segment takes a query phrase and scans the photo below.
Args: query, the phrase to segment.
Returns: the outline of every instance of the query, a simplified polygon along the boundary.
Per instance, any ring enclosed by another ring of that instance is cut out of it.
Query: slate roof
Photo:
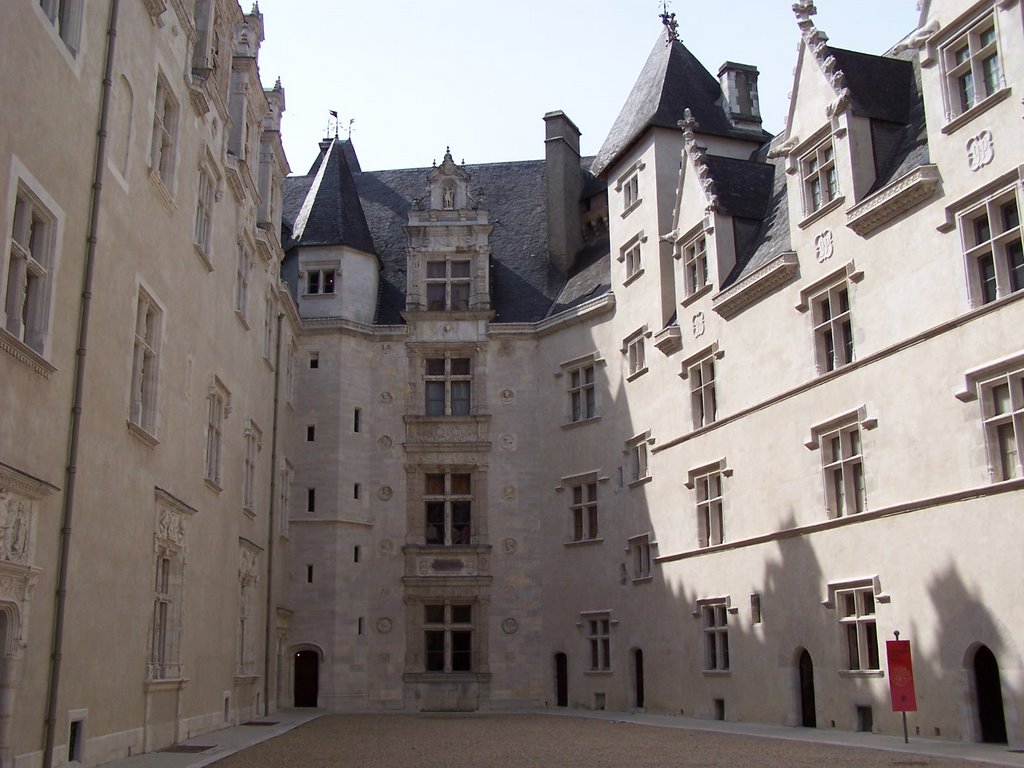
[[[302,200],[292,216],[287,217],[293,243],[303,246],[344,245],[370,253],[375,253],[374,244],[356,193],[355,185],[346,154],[345,142],[336,139],[322,146],[321,154],[306,177],[300,181],[289,180],[286,184],[285,206],[289,207],[297,201],[302,189],[306,191]]]
[[[535,322],[549,315],[567,285],[571,286],[564,301],[570,305],[583,298],[570,296],[580,292],[589,296],[608,289],[607,241],[585,248],[568,280],[550,264],[547,248],[547,225],[545,164],[543,160],[463,166],[471,176],[470,189],[485,192],[481,206],[491,214],[491,295],[496,322]],[[354,172],[348,175],[352,185],[336,198],[323,197],[326,212],[336,211],[347,222],[360,218],[365,223],[368,251],[377,254],[382,265],[375,324],[401,324],[405,306],[407,237],[404,229],[413,200],[424,195],[430,168]],[[298,228],[292,223],[301,215],[316,183],[311,176],[286,178],[284,227]],[[330,153],[330,158],[344,161],[344,169],[359,165],[349,141],[334,141],[343,151]],[[603,257],[605,262],[603,283],[579,275]],[[286,250],[311,243],[303,236],[295,236],[285,244]],[[593,188],[594,178],[585,172],[583,188]],[[320,160],[310,169],[313,176],[319,176]],[[315,209],[309,220],[320,220]]]
[[[750,164],[757,164],[771,173],[771,185],[762,194],[763,216],[758,229],[745,243],[737,242],[736,264],[721,286],[723,290],[735,284],[783,253],[792,250],[786,183],[785,158],[766,160],[768,145],[764,145],[751,159]]]
[[[847,86],[851,95],[851,108],[856,115],[889,122],[905,124],[909,118],[910,95],[913,77],[913,66],[909,61],[829,47],[827,52],[835,58],[837,68],[844,73]]]
[[[732,216],[759,220],[763,218],[770,200],[774,177],[774,166],[761,162],[705,154],[705,161],[715,185],[715,190],[721,211]]]
[[[902,129],[898,144],[895,148],[893,155],[886,166],[879,167],[876,181],[869,194],[879,189],[919,167],[930,162],[930,154],[927,137],[927,129],[919,63],[917,51],[908,51],[901,55],[908,56],[913,69],[908,94],[907,123]]]
[[[720,84],[678,39],[667,45],[665,35],[661,32],[627,99],[590,169],[599,176],[650,127],[662,127],[675,130],[687,107],[698,123],[699,133],[756,140],[759,135],[733,128],[721,106],[722,94]],[[771,136],[762,132],[762,138],[766,140]]]

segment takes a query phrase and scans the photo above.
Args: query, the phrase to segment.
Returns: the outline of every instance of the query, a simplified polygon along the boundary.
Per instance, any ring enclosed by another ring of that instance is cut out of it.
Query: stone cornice
[[[859,235],[865,236],[933,195],[937,188],[941,177],[935,164],[928,164],[919,167],[887,185],[847,211],[847,226]]]
[[[39,499],[59,492],[60,488],[39,478],[33,476],[5,463],[0,462],[0,489],[9,489],[33,499]]]
[[[39,354],[4,329],[0,327],[0,348],[9,354],[19,362],[25,365],[44,378],[49,378],[57,369]]]
[[[797,270],[798,260],[795,252],[784,252],[737,283],[713,297],[712,304],[714,310],[724,318],[730,318],[755,301],[791,279]]]

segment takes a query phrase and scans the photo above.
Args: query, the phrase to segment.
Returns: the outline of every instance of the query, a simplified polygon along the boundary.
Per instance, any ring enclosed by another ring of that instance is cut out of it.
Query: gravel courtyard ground
[[[977,767],[978,763],[864,749],[671,728],[656,727],[584,718],[531,715],[395,715],[326,716],[218,762],[216,768],[406,768],[495,768],[584,766],[588,768],[661,767],[684,768],[688,766],[739,768],[773,766],[792,768],[878,768],[894,766]]]

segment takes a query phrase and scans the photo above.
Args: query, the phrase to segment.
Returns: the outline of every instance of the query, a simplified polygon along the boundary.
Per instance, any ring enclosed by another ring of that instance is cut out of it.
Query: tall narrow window
[[[1021,461],[1021,444],[1024,439],[1024,371],[1016,371],[982,385],[985,429],[993,474],[996,480],[1008,480],[1022,476]]]
[[[632,581],[641,581],[651,578],[651,543],[649,534],[629,538],[629,552],[632,568]]]
[[[1020,223],[1020,204],[1015,190],[1011,189],[997,195],[961,216],[960,221],[971,300],[975,306],[989,303],[1024,288],[1024,245]]]
[[[150,154],[150,168],[167,189],[171,190],[174,172],[178,121],[178,105],[167,82],[160,76],[157,84]]]
[[[275,317],[273,297],[268,293],[265,298],[263,346],[263,355],[264,359],[270,362],[273,368],[274,363],[273,359],[274,345],[274,325]]]
[[[847,669],[857,671],[880,669],[880,663],[875,614],[875,598],[871,588],[862,588],[836,592],[835,598],[840,612],[839,620],[847,657]]]
[[[572,486],[572,501],[570,506],[573,541],[585,541],[597,539],[599,534],[597,488],[597,482],[588,482]]]
[[[685,245],[683,251],[684,291],[686,296],[692,296],[706,286],[709,280],[707,253],[706,236],[701,234]]]
[[[725,541],[724,530],[722,482],[722,474],[718,470],[694,477],[694,483],[696,491],[699,545],[703,547],[721,544]]]
[[[473,604],[454,602],[424,604],[424,669],[428,672],[467,672],[473,670]]]
[[[609,671],[611,662],[610,655],[610,619],[606,616],[586,619],[586,631],[589,650],[589,667],[591,671]]]
[[[240,244],[238,255],[236,274],[235,309],[238,314],[243,320],[247,320],[247,313],[250,277],[252,266],[252,258],[248,248],[244,244]]]
[[[626,467],[626,484],[638,484],[650,477],[648,465],[648,447],[649,433],[645,432],[630,439],[626,445],[627,462]]]
[[[726,671],[730,669],[730,659],[727,620],[728,614],[726,603],[723,602],[703,605],[701,610],[703,622],[705,653],[704,670],[709,671]]]
[[[594,418],[596,414],[595,383],[595,366],[591,363],[569,370],[569,402],[571,421],[576,422]]]
[[[39,4],[47,18],[54,27],[61,39],[72,55],[77,54],[80,40],[82,5],[84,0],[39,0]]]
[[[211,390],[207,398],[208,412],[207,437],[205,459],[205,474],[206,480],[212,483],[219,489],[221,481],[221,462],[223,427],[227,412],[226,406],[228,393],[217,383]]]
[[[715,359],[712,353],[690,366],[688,375],[691,392],[691,412],[694,430],[712,424],[717,420],[717,403],[715,373]]]
[[[466,260],[427,261],[426,268],[427,311],[465,311],[469,309],[471,281],[471,262]]]
[[[854,361],[855,357],[849,286],[845,280],[811,298],[810,303],[813,315],[815,352],[818,371],[822,373],[829,372]]]
[[[151,435],[155,435],[156,429],[161,312],[159,308],[151,298],[140,289],[138,299],[136,316],[129,421]]]
[[[838,179],[831,135],[801,158],[800,163],[803,185],[804,214],[808,215],[820,209],[838,197]]]
[[[472,379],[471,359],[467,357],[447,356],[443,357],[426,358],[424,382],[426,416],[443,416],[448,415],[463,416],[471,414],[471,399],[470,395]]]
[[[425,475],[424,501],[425,505],[425,543],[429,545],[468,545],[471,541],[472,477],[469,472],[452,472],[450,473],[430,473]]]
[[[214,193],[214,184],[211,174],[205,166],[201,165],[198,171],[198,188],[194,239],[194,243],[204,255],[209,255],[212,216]]]
[[[12,233],[6,270],[6,294],[4,304],[4,328],[15,338],[39,353],[43,353],[47,336],[50,299],[52,291],[52,268],[55,234],[55,218],[26,188],[19,185],[16,198]]]
[[[860,427],[856,424],[852,424],[820,435],[819,439],[821,448],[827,508],[831,517],[838,517],[863,512],[866,508],[865,484]]]
[[[257,459],[257,455],[261,447],[262,433],[258,426],[251,419],[245,433],[245,452],[243,478],[243,510],[250,514],[255,514],[255,498]]]

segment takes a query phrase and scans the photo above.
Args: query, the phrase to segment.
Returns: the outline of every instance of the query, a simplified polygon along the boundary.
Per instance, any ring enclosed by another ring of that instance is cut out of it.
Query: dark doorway
[[[1007,737],[998,664],[994,655],[988,647],[982,645],[975,653],[973,667],[981,741],[988,743],[1007,743]]]
[[[294,663],[294,701],[296,707],[318,707],[319,667],[319,655],[316,651],[305,650],[296,653]]]
[[[634,649],[635,703],[636,708],[640,709],[644,708],[644,675],[643,654],[642,649]]]
[[[567,657],[565,653],[556,653],[555,658],[556,696],[556,704],[560,707],[568,707]]]
[[[800,655],[798,664],[799,668],[800,708],[801,725],[805,727],[816,728],[816,710],[812,658],[805,648]]]

